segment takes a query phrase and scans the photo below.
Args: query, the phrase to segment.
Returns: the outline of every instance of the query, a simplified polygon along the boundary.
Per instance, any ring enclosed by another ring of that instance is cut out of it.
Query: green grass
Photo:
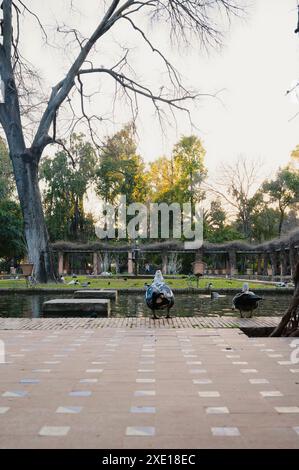
[[[143,288],[145,283],[145,282],[150,283],[150,279],[145,280],[143,279],[127,279],[127,282],[123,279],[119,279],[112,277],[109,279],[91,279],[84,276],[79,276],[78,279],[80,283],[89,281],[91,283],[90,288],[126,289],[129,288]],[[202,278],[199,282],[199,288],[205,288],[207,284],[211,282],[213,285],[213,289],[230,288],[235,288],[240,289],[245,281],[229,280],[221,278]],[[26,284],[25,280],[0,280],[0,289],[22,288],[26,288]],[[188,280],[180,277],[176,279],[167,279],[166,282],[171,288],[189,288]],[[77,286],[69,286],[66,284],[60,284],[50,283],[48,284],[39,284],[35,287],[48,289],[55,288],[68,288],[72,289]],[[249,281],[249,285],[251,289],[268,288],[273,288],[273,285],[269,284],[264,284],[252,282]],[[73,278],[69,277],[65,277],[67,283]],[[196,282],[193,282],[193,287],[196,287]],[[78,286],[79,289],[82,286]]]

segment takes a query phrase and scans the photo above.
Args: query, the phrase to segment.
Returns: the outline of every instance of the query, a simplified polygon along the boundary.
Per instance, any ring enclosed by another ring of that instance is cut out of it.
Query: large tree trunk
[[[19,198],[24,220],[24,230],[27,247],[28,257],[29,262],[34,264],[34,275],[38,282],[45,282],[56,280],[53,263],[53,257],[50,248],[48,233],[45,223],[38,181],[38,160],[31,155],[26,154],[26,150],[21,154],[11,154]]]
[[[270,336],[274,337],[283,336],[299,336],[299,261],[296,266],[295,273],[294,272],[295,291],[293,296],[289,307],[282,318],[279,324],[271,334]]]

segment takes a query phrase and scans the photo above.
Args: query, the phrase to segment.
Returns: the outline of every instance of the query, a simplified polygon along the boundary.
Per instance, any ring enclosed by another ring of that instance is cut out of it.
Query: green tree
[[[149,176],[151,189],[151,196],[155,202],[165,202],[169,204],[173,202],[183,203],[190,202],[193,208],[195,203],[201,201],[204,197],[204,193],[201,186],[207,174],[204,162],[206,152],[201,142],[197,137],[193,136],[183,136],[177,144],[175,145],[170,159],[164,156],[150,164]]]
[[[25,250],[25,245],[23,237],[23,221],[21,211],[19,206],[16,202],[6,199],[1,199],[0,202],[0,258],[3,258],[7,260],[14,258],[23,257]]]
[[[91,185],[94,179],[96,160],[96,154],[92,145],[84,140],[83,134],[73,134],[71,138],[69,149],[57,152],[53,158],[49,157],[45,158],[41,165],[40,174],[40,178],[45,184],[45,188],[43,194],[43,201],[47,225],[51,241],[60,239],[71,240],[81,240],[89,238],[93,233],[93,221],[91,216],[85,214],[84,207],[84,198],[88,189]]]
[[[241,233],[234,227],[234,224],[229,224],[227,220],[227,214],[222,205],[220,197],[215,200],[211,201],[210,209],[204,212],[204,238],[210,242],[215,243],[221,243],[234,240],[241,239],[243,238]]]
[[[190,202],[193,208],[195,203],[201,201],[204,197],[204,193],[201,186],[207,174],[207,171],[204,164],[204,159],[206,152],[202,144],[201,140],[194,135],[189,136],[183,136],[173,149],[173,161],[175,176],[175,186],[177,202]]]
[[[142,158],[137,152],[137,145],[134,136],[134,125],[128,124],[111,137],[107,137],[102,150],[100,153],[99,165],[96,171],[97,180],[96,185],[96,191],[99,197],[106,202],[115,203],[120,195],[125,195],[127,199],[127,204],[134,202],[145,202],[148,196],[148,180],[144,162]]]
[[[12,165],[9,157],[7,148],[4,140],[0,137],[0,258],[1,258],[7,261],[13,258],[24,256],[25,246],[22,233],[23,233],[23,221],[20,207],[14,200],[14,186]]]
[[[279,219],[278,234],[281,236],[283,224],[287,211],[299,203],[299,171],[289,166],[284,168],[280,168],[276,175],[275,179],[271,180],[266,180],[263,184],[262,189],[269,197],[270,203],[277,204],[280,216]]]
[[[152,201],[161,203],[164,202],[170,204],[176,201],[176,189],[175,185],[176,181],[175,175],[174,164],[173,159],[170,159],[165,156],[163,156],[150,163],[149,171],[150,191],[150,196]]]
[[[0,136],[0,200],[4,198],[10,197],[12,193],[14,188],[13,171],[11,162],[9,158],[9,155],[7,147],[3,139]]]

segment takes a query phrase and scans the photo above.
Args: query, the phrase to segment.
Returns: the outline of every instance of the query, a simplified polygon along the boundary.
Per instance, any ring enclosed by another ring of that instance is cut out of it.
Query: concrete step
[[[118,292],[115,290],[109,290],[99,289],[97,290],[93,289],[89,289],[85,290],[81,289],[74,292],[74,298],[79,299],[108,299],[116,301],[118,296]]]
[[[83,314],[87,313],[92,314],[92,313],[104,315],[109,317],[111,313],[111,307],[109,299],[55,299],[43,303],[42,310],[44,314],[56,314],[70,315],[68,316],[74,315]]]

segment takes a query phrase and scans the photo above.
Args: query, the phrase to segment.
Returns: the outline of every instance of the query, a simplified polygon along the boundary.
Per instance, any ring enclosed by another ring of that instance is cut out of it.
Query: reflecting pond
[[[209,295],[193,294],[178,294],[175,298],[175,305],[171,311],[172,315],[177,316],[225,316],[240,315],[232,310],[232,295],[228,295],[212,301]],[[0,295],[0,317],[8,317],[37,318],[42,316],[42,305],[45,301],[57,298],[57,294],[53,295],[38,295],[11,294],[7,295]],[[147,316],[151,314],[144,301],[144,294],[120,294],[117,302],[112,302],[112,316],[118,317],[129,316],[138,317]],[[274,316],[281,315],[286,309],[290,301],[291,295],[281,295],[265,294],[258,309],[253,313],[257,316]],[[72,298],[72,295],[63,295],[64,298]],[[63,315],[58,316],[63,317]]]

